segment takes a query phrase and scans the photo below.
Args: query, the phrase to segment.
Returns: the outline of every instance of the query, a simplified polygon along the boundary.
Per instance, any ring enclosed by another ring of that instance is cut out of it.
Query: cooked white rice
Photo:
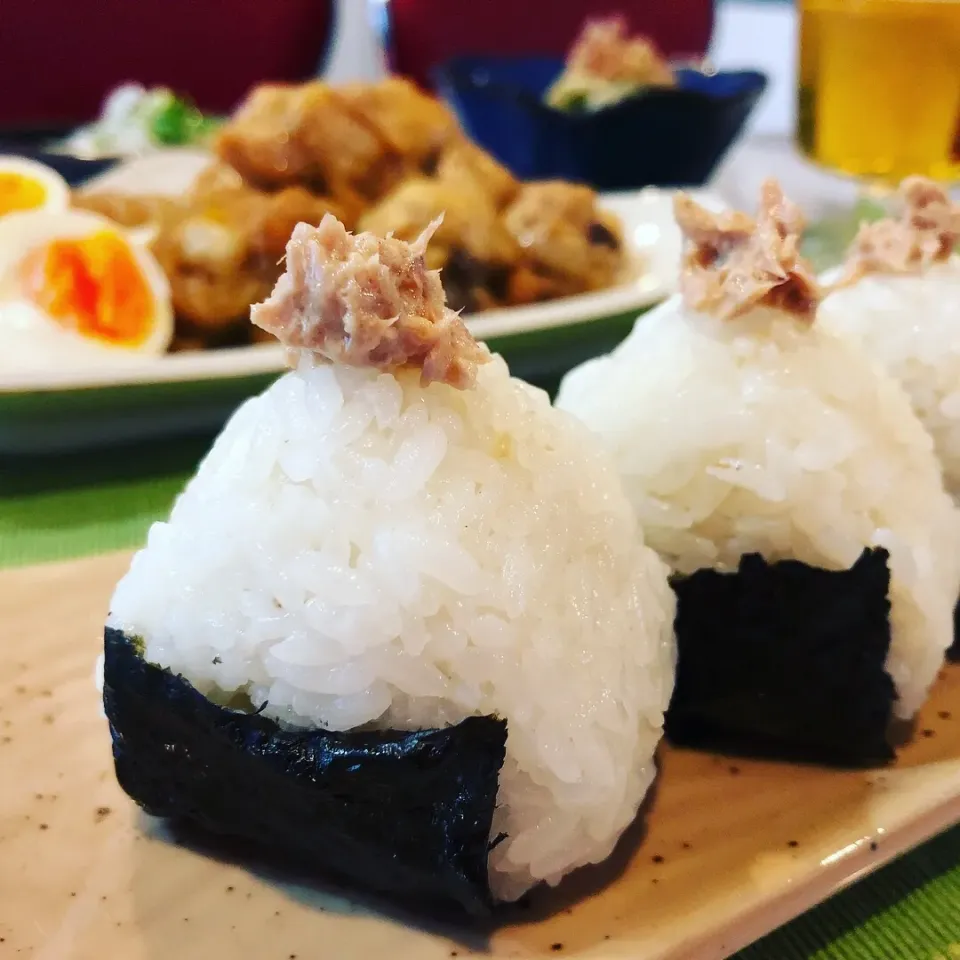
[[[960,518],[943,486],[933,446],[899,385],[875,369],[861,351],[826,331],[763,307],[739,319],[723,321],[687,310],[677,296],[641,319],[617,351],[571,372],[562,385],[557,405],[573,412],[598,433],[615,456],[648,541],[679,572],[708,567],[735,569],[742,554],[758,551],[770,560],[792,558],[830,569],[849,568],[867,544],[886,547],[891,555],[892,645],[886,666],[898,690],[897,714],[909,718],[921,705],[953,638],[953,610],[960,584]]]
[[[243,689],[266,714],[286,724],[346,730],[365,724],[413,729],[457,722],[468,715],[497,713],[508,721],[508,741],[493,832],[509,835],[491,854],[491,881],[497,896],[514,899],[538,880],[554,882],[574,867],[604,859],[635,813],[654,775],[654,756],[673,682],[673,599],[662,562],[643,543],[614,465],[581,424],[551,408],[546,395],[512,379],[497,357],[479,369],[476,388],[462,392],[441,384],[420,387],[417,373],[389,374],[306,362],[238,410],[178,501],[168,522],[156,524],[113,597],[111,624],[146,638],[146,658],[182,674],[208,695]]]
[[[829,329],[854,338],[865,350],[902,384],[909,394],[916,412],[932,436],[942,464],[947,487],[955,497],[960,496],[960,259],[955,257],[949,262],[932,266],[922,275],[870,274],[851,286],[836,290],[825,299],[820,308],[820,322]]]

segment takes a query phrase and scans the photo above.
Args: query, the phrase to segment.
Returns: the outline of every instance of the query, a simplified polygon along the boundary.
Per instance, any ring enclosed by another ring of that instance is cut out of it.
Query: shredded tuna
[[[412,243],[368,233],[350,234],[339,220],[328,213],[317,228],[301,222],[295,228],[286,249],[286,269],[267,300],[251,308],[251,320],[290,348],[311,352],[330,362],[388,370],[411,366],[421,368],[421,383],[442,382],[463,390],[473,385],[477,365],[489,360],[489,351],[474,340],[458,315],[446,305],[439,272],[426,269],[424,257],[428,241],[441,220],[435,221]]]
[[[675,218],[687,241],[680,288],[688,307],[725,319],[732,319],[757,306],[769,306],[791,314],[809,323],[813,320],[821,295],[815,276],[798,251],[804,223],[798,208],[786,200],[778,183],[770,179],[762,186],[759,216],[756,221],[741,212],[713,213],[700,206],[687,195],[679,194],[674,203]]]
[[[960,205],[954,204],[945,189],[932,181],[921,177],[909,177],[902,182],[899,191],[903,209],[899,217],[862,225],[848,253],[845,272],[839,284],[851,283],[868,273],[919,274],[934,264],[948,260],[960,239]]]
[[[674,86],[675,78],[669,65],[664,61],[651,41],[641,36],[629,37],[625,20],[621,16],[587,21],[568,57],[567,70],[616,82],[632,82],[643,85]]]

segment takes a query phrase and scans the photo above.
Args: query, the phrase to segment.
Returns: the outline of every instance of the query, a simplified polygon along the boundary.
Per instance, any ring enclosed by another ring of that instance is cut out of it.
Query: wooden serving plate
[[[663,748],[661,774],[642,826],[631,832],[607,866],[580,872],[558,890],[534,896],[526,909],[512,908],[494,928],[470,931],[419,922],[374,910],[314,884],[295,883],[254,862],[243,863],[171,840],[164,826],[140,814],[114,782],[107,730],[92,678],[109,596],[128,559],[125,554],[3,572],[0,580],[0,960],[168,960],[335,958],[339,960],[543,957],[663,959],[724,957],[893,857],[960,819],[960,667],[946,668],[919,719],[916,736],[892,768],[873,772],[842,772],[724,758]]]

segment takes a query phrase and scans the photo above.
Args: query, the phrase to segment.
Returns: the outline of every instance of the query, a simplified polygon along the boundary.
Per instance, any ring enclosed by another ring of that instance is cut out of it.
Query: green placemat
[[[737,954],[736,960],[960,960],[960,826],[923,845]]]
[[[175,497],[209,445],[209,437],[182,441],[127,447],[103,453],[87,453],[47,458],[20,458],[0,462],[0,568],[76,557],[136,546],[143,542],[150,524],[166,515]]]

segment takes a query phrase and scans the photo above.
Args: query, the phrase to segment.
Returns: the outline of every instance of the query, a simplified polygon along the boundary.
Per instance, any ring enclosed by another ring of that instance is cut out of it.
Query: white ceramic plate
[[[0,454],[43,453],[216,428],[239,402],[261,388],[285,366],[282,348],[271,344],[131,359],[129,364],[38,372],[0,372]],[[672,218],[672,192],[649,188],[641,191],[603,196],[603,205],[621,218],[637,266],[636,278],[607,290],[541,304],[490,311],[467,319],[472,332],[505,356],[515,374],[550,386],[571,365],[610,349],[628,332],[639,313],[668,296],[676,286],[681,239]],[[178,151],[173,155],[150,156],[105,174],[97,181],[96,188],[163,193],[181,193],[208,161],[195,151]],[[701,194],[698,199],[715,208],[724,206],[716,197]]]

